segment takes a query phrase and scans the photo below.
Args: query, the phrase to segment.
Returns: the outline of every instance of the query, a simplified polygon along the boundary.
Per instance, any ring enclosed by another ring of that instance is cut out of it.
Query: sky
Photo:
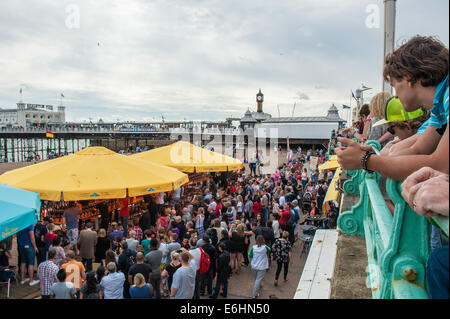
[[[0,1],[0,109],[14,108],[21,97],[28,103],[58,105],[62,102],[66,107],[66,121],[138,121],[167,120],[223,120],[227,117],[242,117],[247,109],[256,111],[256,94],[260,88],[264,94],[264,111],[277,118],[279,105],[280,116],[291,116],[295,104],[294,116],[325,116],[329,107],[335,103],[344,119],[347,111],[342,111],[342,104],[356,104],[350,94],[363,84],[373,89],[366,92],[366,100],[381,91],[382,80],[384,9],[382,0],[129,0],[39,0]],[[436,36],[448,47],[449,43],[449,0],[397,0],[396,47],[416,34]]]

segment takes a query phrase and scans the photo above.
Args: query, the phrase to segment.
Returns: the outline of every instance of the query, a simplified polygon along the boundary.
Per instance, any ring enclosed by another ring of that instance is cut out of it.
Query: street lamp
[[[367,87],[363,84],[361,84],[361,88],[356,89],[355,94],[355,98],[357,102],[357,107],[354,111],[353,115],[356,117],[356,116],[364,102],[363,92],[366,91],[373,89],[368,87]]]

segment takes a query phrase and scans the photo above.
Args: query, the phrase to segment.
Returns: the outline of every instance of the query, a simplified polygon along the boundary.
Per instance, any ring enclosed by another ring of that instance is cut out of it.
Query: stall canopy
[[[116,153],[104,147],[89,147],[74,154],[51,160],[41,163],[10,171],[0,176],[0,183],[31,191],[37,192],[41,200],[58,201],[62,200],[67,201],[124,198],[128,196],[132,197],[155,193],[170,191],[180,187],[189,181],[188,176],[175,169],[155,163],[150,163]]]
[[[319,173],[323,172],[321,171],[324,170],[334,170],[340,167],[340,166],[337,159],[337,155],[333,155],[328,161],[318,167],[319,169]]]
[[[341,169],[342,168],[338,167],[330,184],[327,191],[323,204],[323,211],[325,211],[325,206],[327,202],[338,199],[339,190],[336,190],[336,184],[337,182],[340,177]]]
[[[0,184],[0,241],[36,223],[38,220],[40,212],[41,204],[38,194],[9,186]]]
[[[180,141],[167,146],[132,155],[132,157],[152,162],[163,164],[177,169],[185,173],[216,172],[231,171],[238,170],[243,168],[243,163],[240,161],[231,157],[199,147],[187,142]]]

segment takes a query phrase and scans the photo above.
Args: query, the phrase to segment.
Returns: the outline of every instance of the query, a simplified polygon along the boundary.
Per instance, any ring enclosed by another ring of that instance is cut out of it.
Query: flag
[[[357,100],[353,92],[354,91],[350,91],[352,92],[352,97],[356,100]]]
[[[343,109],[351,109],[351,107],[347,105],[343,105]]]
[[[46,138],[54,138],[54,133],[48,130],[46,130]]]
[[[61,93],[61,97],[65,98],[63,97],[65,97],[63,93]]]

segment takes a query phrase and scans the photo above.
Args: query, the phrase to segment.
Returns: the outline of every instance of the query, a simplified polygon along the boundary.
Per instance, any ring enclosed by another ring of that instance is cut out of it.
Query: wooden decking
[[[13,235],[13,245],[11,253],[12,257],[10,260],[10,265],[15,267],[14,271],[16,275],[14,279],[11,281],[10,294],[9,299],[32,299],[41,297],[40,290],[40,286],[38,283],[31,288],[28,283],[21,285],[20,282],[18,259],[16,243],[16,235]],[[7,299],[7,285],[0,285],[0,299]],[[37,268],[35,264],[35,270],[34,279],[38,279],[37,272],[36,274]]]
[[[294,299],[329,299],[331,294],[331,287],[337,251],[338,232],[333,229],[328,230],[317,230],[314,237],[309,253]]]

